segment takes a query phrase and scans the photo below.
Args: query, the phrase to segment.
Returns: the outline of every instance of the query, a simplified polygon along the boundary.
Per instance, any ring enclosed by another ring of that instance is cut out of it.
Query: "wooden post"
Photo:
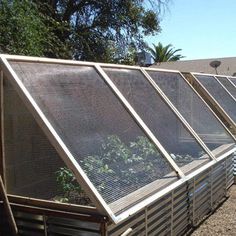
[[[4,130],[3,119],[4,121],[3,114],[3,72],[4,71],[0,70],[0,133],[1,131],[0,138],[0,174],[2,177],[3,183],[6,184],[5,173],[5,166],[4,149]]]
[[[16,236],[18,235],[18,231],[16,223],[12,212],[10,204],[8,200],[7,194],[4,187],[3,181],[1,175],[0,176],[0,195],[3,201],[3,203],[8,219],[9,224],[13,235]]]

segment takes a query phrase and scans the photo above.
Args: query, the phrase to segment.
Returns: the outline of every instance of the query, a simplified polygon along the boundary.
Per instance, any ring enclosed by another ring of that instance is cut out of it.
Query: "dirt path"
[[[212,215],[195,230],[191,235],[192,236],[236,236],[236,185],[234,185],[229,189],[229,194],[230,196],[228,200],[224,202],[222,206]]]

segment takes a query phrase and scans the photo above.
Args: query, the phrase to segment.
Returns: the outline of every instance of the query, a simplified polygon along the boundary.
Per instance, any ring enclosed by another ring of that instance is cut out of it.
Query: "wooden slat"
[[[3,97],[3,72],[4,71],[0,70],[0,129],[1,133],[0,136],[0,175],[2,176],[2,180],[5,186],[6,186],[5,169],[5,159],[4,142],[4,114]]]
[[[14,211],[18,211],[30,213],[32,214],[45,215],[51,216],[68,218],[77,219],[84,221],[92,222],[96,223],[105,222],[107,221],[107,219],[102,217],[102,216],[85,214],[79,213],[62,211],[53,209],[39,207],[23,205],[18,204],[14,203],[10,203],[10,205]]]
[[[3,202],[6,213],[8,218],[9,224],[11,228],[12,233],[16,236],[18,233],[17,225],[16,224],[11,208],[10,204],[8,200],[7,194],[4,187],[3,181],[1,175],[0,176],[0,192]]]
[[[8,198],[11,203],[23,204],[25,205],[38,207],[47,208],[51,208],[57,210],[65,211],[69,212],[82,213],[96,215],[100,215],[96,208],[96,207],[87,206],[72,204],[62,203],[50,201],[39,199],[32,198],[8,194]]]
[[[124,209],[133,204],[139,199],[140,200],[151,195],[169,185],[177,180],[177,178],[175,177],[168,177],[168,176],[172,176],[174,175],[174,171],[172,174],[169,174],[166,179],[160,179],[153,182],[145,186],[126,196],[114,202],[109,205],[113,212],[118,212],[120,209]]]
[[[232,144],[224,144],[218,147],[212,151],[213,154],[217,157],[218,157],[230,150],[234,148],[235,147],[235,143],[230,143]]]

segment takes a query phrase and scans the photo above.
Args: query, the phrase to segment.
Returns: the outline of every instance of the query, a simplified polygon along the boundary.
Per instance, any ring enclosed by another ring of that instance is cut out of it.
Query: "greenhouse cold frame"
[[[21,235],[173,235],[184,234],[201,221],[205,215],[211,212],[227,194],[227,189],[234,183],[233,164],[236,150],[234,137],[184,77],[178,72],[151,70],[145,68],[117,65],[19,56],[1,55],[1,167],[0,171],[3,182],[1,189],[2,208],[6,210],[0,214],[6,215],[13,233]]]
[[[223,76],[209,74],[195,73],[183,73],[184,75],[198,92],[227,127],[235,136],[236,134],[236,111],[235,106],[236,102],[235,95],[235,89],[232,82],[230,78]],[[227,82],[230,81],[230,84]]]

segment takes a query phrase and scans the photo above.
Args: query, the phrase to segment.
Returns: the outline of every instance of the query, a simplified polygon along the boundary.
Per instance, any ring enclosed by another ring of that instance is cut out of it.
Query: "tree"
[[[44,22],[46,17],[39,13],[36,5],[31,2],[27,0],[17,1],[10,1],[4,0],[0,2],[0,52],[3,53],[38,56],[42,56],[46,54],[44,53],[52,51],[56,53],[56,49],[61,43],[57,36],[52,32],[51,28],[46,26]]]
[[[77,59],[82,60],[113,62],[118,62],[126,61],[127,56],[130,52],[130,49],[134,44],[136,49],[142,49],[145,35],[157,34],[160,30],[159,23],[159,12],[168,0],[39,0],[25,0],[21,1],[15,0],[4,0],[0,2],[0,32],[1,36],[0,47],[1,52],[8,53],[15,53],[19,54]]]
[[[171,45],[173,44],[169,44],[165,46],[164,46],[159,42],[157,45],[153,44],[153,48],[149,47],[148,48],[148,49],[150,52],[154,61],[158,63],[170,61],[177,61],[184,57],[180,54],[175,54],[181,51],[183,50],[181,49],[173,49],[175,48]]]
[[[111,61],[115,59],[117,61],[121,60],[128,52],[131,44],[135,44],[137,48],[141,48],[143,43],[143,37],[160,31],[158,15],[158,10],[162,4],[163,0],[151,0],[147,1],[141,0],[71,0],[45,0],[43,1],[34,1],[38,5],[41,12],[60,24],[65,24],[69,27],[61,31],[55,30],[55,34],[59,37],[62,42],[70,42],[71,44],[72,57],[76,59],[96,61]],[[111,56],[110,49],[114,44],[116,46]],[[148,4],[146,3],[149,2],[150,8],[143,7]]]

